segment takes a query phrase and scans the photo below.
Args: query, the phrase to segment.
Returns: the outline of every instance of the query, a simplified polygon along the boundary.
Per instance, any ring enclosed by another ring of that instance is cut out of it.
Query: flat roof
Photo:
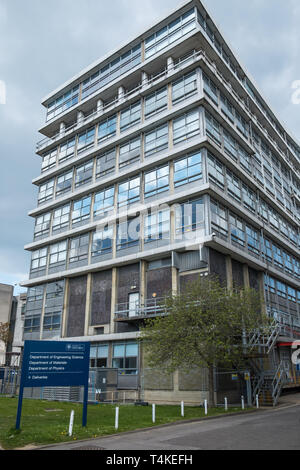
[[[113,60],[114,56],[121,54],[123,50],[128,49],[129,46],[133,47],[150,34],[163,23],[170,20],[182,10],[186,9],[190,6],[198,6],[206,12],[206,15],[214,25],[225,44],[254,89],[264,105],[268,110],[272,116],[280,125],[296,146],[300,148],[300,144],[298,140],[288,129],[286,125],[271,108],[269,104],[265,100],[255,80],[240,59],[234,48],[226,38],[226,41],[219,24],[215,22],[203,0],[186,0],[181,3],[166,16],[161,17],[153,22],[153,19],[149,27],[131,40],[125,43],[83,69],[78,73],[43,98],[41,103],[45,106],[49,101],[54,99],[59,96],[62,92],[80,83],[86,78],[102,64],[104,65],[109,60]]]

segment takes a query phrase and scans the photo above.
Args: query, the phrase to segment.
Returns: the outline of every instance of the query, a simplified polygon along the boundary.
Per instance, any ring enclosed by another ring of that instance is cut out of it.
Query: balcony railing
[[[134,320],[138,318],[148,318],[166,314],[165,306],[164,308],[163,304],[164,298],[153,298],[145,300],[141,305],[139,301],[132,303],[126,302],[117,304],[115,311],[115,317],[117,321],[124,320]]]
[[[104,104],[100,111],[95,111],[87,116],[86,118],[82,119],[78,122],[77,121],[68,127],[65,128],[63,132],[59,132],[51,137],[47,137],[38,142],[36,148],[37,152],[54,143],[62,137],[65,137],[74,131],[77,127],[81,127],[91,121],[98,116],[116,107],[119,103],[123,103],[133,95],[146,87],[150,87],[158,81],[163,80],[171,70],[167,67],[162,70],[162,71],[155,75],[151,76],[146,79],[141,81],[136,87],[128,91],[120,98],[116,97],[111,101]],[[174,66],[172,70],[180,70],[190,64],[189,63],[197,61],[203,53],[202,51],[193,51],[190,55],[181,60],[179,59],[177,63]]]

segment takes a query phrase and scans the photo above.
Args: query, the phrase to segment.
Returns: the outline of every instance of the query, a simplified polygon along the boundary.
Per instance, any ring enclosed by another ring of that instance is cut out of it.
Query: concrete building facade
[[[291,341],[300,334],[300,276],[299,231],[300,209],[300,146],[272,111],[200,1],[188,1],[140,35],[82,71],[46,97],[42,103],[46,110],[46,122],[39,130],[44,137],[37,145],[37,153],[41,158],[41,174],[32,181],[38,189],[37,206],[28,213],[34,220],[34,238],[25,248],[33,253],[29,278],[23,285],[28,287],[23,339],[69,339],[91,341],[91,368],[118,368],[118,388],[142,390],[144,399],[170,402],[182,399],[192,402],[207,395],[207,378],[204,370],[189,374],[179,372],[171,376],[162,371],[154,373],[143,366],[143,356],[137,341],[140,322],[150,315],[160,315],[159,301],[168,292],[180,292],[189,281],[207,273],[215,273],[230,289],[233,285],[254,287],[264,293],[268,313],[276,322],[276,341],[272,342],[272,367],[284,362],[286,371],[293,375],[289,354]]]

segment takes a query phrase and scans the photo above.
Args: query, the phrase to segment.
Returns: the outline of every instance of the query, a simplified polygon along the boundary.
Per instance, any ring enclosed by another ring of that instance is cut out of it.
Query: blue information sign
[[[84,386],[83,426],[87,426],[86,425],[88,390],[90,348],[90,342],[52,341],[25,341],[22,365],[19,401],[17,416],[16,429],[19,429],[20,423],[23,392],[24,387],[38,387],[77,386]]]

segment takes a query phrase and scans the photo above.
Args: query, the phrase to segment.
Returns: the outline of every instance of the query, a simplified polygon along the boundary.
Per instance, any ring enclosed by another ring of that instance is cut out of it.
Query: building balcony
[[[115,321],[122,322],[135,322],[137,321],[164,315],[167,313],[163,305],[164,298],[151,298],[145,300],[143,304],[138,301],[132,303],[130,302],[120,303],[116,305],[115,312]]]

